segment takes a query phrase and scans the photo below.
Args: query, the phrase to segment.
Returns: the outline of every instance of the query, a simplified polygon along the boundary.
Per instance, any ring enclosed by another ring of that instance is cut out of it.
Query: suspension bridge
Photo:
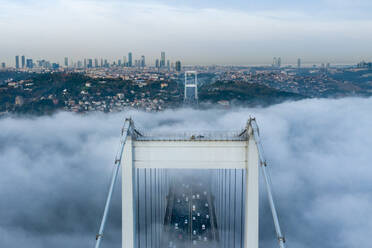
[[[276,209],[272,195],[271,184],[260,138],[258,127],[255,118],[250,118],[242,131],[234,133],[221,132],[223,133],[206,132],[170,135],[162,134],[146,134],[136,129],[132,119],[126,119],[122,131],[119,149],[116,157],[110,186],[101,223],[96,239],[95,248],[100,248],[108,215],[112,196],[119,172],[121,166],[122,170],[122,248],[183,248],[190,247],[201,248],[205,247],[232,248],[259,248],[259,170],[261,169],[276,232],[276,237],[280,248],[285,248],[285,240],[280,227]]]

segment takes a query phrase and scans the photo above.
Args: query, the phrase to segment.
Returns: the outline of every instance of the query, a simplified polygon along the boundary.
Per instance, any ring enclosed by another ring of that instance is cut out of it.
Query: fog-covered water
[[[70,113],[60,113],[50,117],[24,118],[7,117],[0,120],[0,200],[0,247],[86,247],[93,246],[103,209],[122,124],[125,117],[131,116],[139,128],[150,129],[159,132],[194,130],[230,131],[242,129],[251,114],[257,118],[266,154],[270,165],[275,196],[283,229],[290,247],[307,248],[316,246],[329,248],[350,247],[369,247],[372,227],[371,220],[372,192],[372,152],[372,98],[346,98],[336,100],[316,99],[285,103],[265,108],[239,108],[227,110],[196,110],[188,109],[170,110],[159,113],[149,113],[133,111],[113,114],[100,114],[77,115]],[[121,210],[120,187],[117,187],[102,247],[119,247],[121,242]],[[277,245],[271,217],[265,196],[260,199],[260,247],[273,247]]]

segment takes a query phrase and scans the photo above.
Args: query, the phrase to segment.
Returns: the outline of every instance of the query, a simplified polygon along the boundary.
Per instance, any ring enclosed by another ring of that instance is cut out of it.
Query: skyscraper
[[[323,63],[321,63],[321,71],[325,71],[325,64]]]
[[[52,63],[52,67],[54,70],[58,70],[59,68],[59,64],[57,63]]]
[[[96,58],[95,57],[95,61],[94,65],[96,68],[99,67],[98,59]]]
[[[177,73],[178,72],[182,71],[181,70],[181,62],[180,61],[176,61],[175,65]]]
[[[18,54],[15,58],[15,63],[16,69],[19,69],[19,58]]]
[[[159,63],[159,59],[156,59],[155,63],[155,67],[158,68],[160,67]]]
[[[88,59],[88,63],[87,67],[90,68],[94,67],[93,66],[93,60],[92,59]]]
[[[141,67],[145,67],[146,65],[145,61],[145,57],[143,54],[141,57]]]
[[[167,60],[167,69],[170,70],[170,60]]]
[[[132,67],[133,65],[132,57],[132,53],[130,51],[128,54],[128,67]]]
[[[64,60],[64,66],[67,67],[68,67],[68,57],[65,57]]]
[[[123,56],[123,66],[126,67],[127,65],[127,63],[126,56]]]
[[[87,66],[87,60],[88,59],[84,58],[84,68],[88,67]]]
[[[298,58],[297,63],[297,68],[301,68],[301,60],[302,59]]]
[[[5,69],[6,67],[6,65],[4,61],[1,65],[2,65],[2,69]]]
[[[165,67],[165,52],[161,52],[161,56],[160,67]]]
[[[280,68],[281,66],[281,57],[279,57],[277,61],[277,67]]]
[[[26,62],[27,69],[28,68],[32,69],[33,67],[33,60],[32,59],[27,59]]]
[[[22,68],[25,68],[25,58],[24,54],[21,58],[21,62]]]

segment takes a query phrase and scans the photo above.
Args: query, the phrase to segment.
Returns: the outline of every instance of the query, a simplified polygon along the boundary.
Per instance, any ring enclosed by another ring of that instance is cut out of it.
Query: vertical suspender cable
[[[232,235],[231,228],[231,169],[229,169],[228,172],[228,205],[228,210],[229,208],[228,215],[228,227],[227,225],[228,230],[229,230],[227,239],[228,245],[228,247],[231,247],[231,233]]]
[[[149,170],[150,178],[150,183],[149,181],[150,189],[149,195],[150,197],[150,230],[150,246],[153,247],[153,226],[154,228],[153,221],[153,189],[152,171],[151,167]]]
[[[116,157],[115,162],[114,168],[110,185],[109,192],[107,198],[103,215],[99,231],[97,235],[96,236],[96,241],[95,248],[99,248],[102,239],[105,226],[111,202],[111,200],[114,188],[117,178],[118,173],[120,168],[123,152],[124,148],[127,138],[130,126],[131,126],[131,120],[126,118],[122,131],[120,143],[120,147]]]
[[[241,238],[240,243],[240,247],[244,248],[244,223],[243,221],[245,217],[244,216],[244,210],[243,212],[244,206],[244,188],[245,190],[244,184],[244,180],[245,174],[244,176],[245,170],[241,170],[241,201],[240,214],[241,218],[240,229],[240,236]]]
[[[155,247],[157,248],[158,246],[158,217],[159,217],[157,213],[158,205],[158,198],[157,194],[158,190],[157,177],[157,170],[155,167],[154,171],[155,175],[154,186],[155,195],[154,193],[155,199],[155,203],[154,207],[155,215],[155,219],[154,223],[155,227]]]
[[[235,248],[236,244],[235,238],[236,234],[236,178],[237,178],[236,176],[237,172],[236,174],[236,169],[234,169],[234,192],[233,190],[234,194],[234,199],[233,204],[234,202],[234,207],[233,224],[233,230],[234,228],[233,235],[234,235],[233,240],[233,247]]]
[[[144,217],[145,223],[144,228],[145,226],[145,247],[147,248],[148,246],[148,227],[147,218],[148,214],[147,207],[147,170],[146,168],[144,169],[145,173],[144,178],[145,189],[144,194],[145,192],[144,201],[145,210],[144,212],[145,216]]]
[[[140,191],[140,183],[139,185],[140,179],[140,169],[137,168],[136,170],[137,174],[137,185],[136,183],[137,191],[137,210],[137,233],[138,247],[141,247],[140,230],[141,230],[140,221],[140,197],[139,199]]]
[[[228,212],[227,203],[227,184],[227,171],[228,170],[224,169],[224,203],[224,233],[224,242],[225,246],[223,247],[229,247],[227,242],[228,240],[228,221],[227,210]]]
[[[262,169],[267,191],[268,198],[272,214],[276,232],[280,248],[285,248],[285,239],[283,235],[282,234],[277,213],[274,202],[270,182],[266,168],[267,165],[264,157],[263,148],[259,135],[259,132],[257,124],[255,119],[251,118],[249,122],[250,126],[251,126],[254,137],[255,143],[256,143],[259,155],[260,165]]]

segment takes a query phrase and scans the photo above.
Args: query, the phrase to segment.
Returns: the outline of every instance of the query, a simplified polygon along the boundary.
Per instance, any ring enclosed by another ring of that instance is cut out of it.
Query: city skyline
[[[35,58],[17,54],[12,61],[8,59],[0,58],[1,68],[14,68],[16,69],[31,68],[28,63],[36,65],[42,63],[50,64],[50,68],[54,65],[61,67],[77,68],[82,67],[89,68],[113,66],[134,67],[157,67],[161,68],[172,67],[176,67],[176,63],[181,61],[180,59],[170,60],[169,58],[163,50],[158,57],[149,60],[147,56],[143,55],[134,56],[132,52],[130,52],[126,55],[121,56],[119,55],[112,59],[108,59],[105,57],[87,57],[73,58],[66,56],[56,60],[51,60],[41,57]],[[186,66],[247,66],[282,67],[290,66],[305,67],[316,67],[325,65],[329,66],[331,60],[315,62],[306,60],[306,58],[299,57],[292,61],[287,61],[284,57],[284,62],[282,61],[282,57],[272,57],[270,62],[265,63],[237,64],[229,65],[231,64],[219,64],[215,63],[206,65],[202,64],[182,64]],[[368,60],[362,60],[355,63],[332,63],[333,66],[354,66],[360,63],[369,62]],[[3,62],[5,61],[11,61],[9,62]]]
[[[61,63],[61,60],[55,61],[50,61],[43,58],[37,59],[30,58],[23,55],[21,57],[22,61],[22,65],[20,65],[20,55],[15,55],[15,59],[13,63],[6,64],[5,62],[1,62],[1,69],[11,68],[20,69],[26,69],[24,68],[32,69],[34,66],[38,67],[58,69],[61,67],[68,68],[89,68],[108,67],[112,66],[131,67],[139,67],[143,68],[148,67],[167,68],[169,69],[180,68],[181,60],[171,61],[166,57],[166,54],[163,50],[161,53],[161,59],[156,59],[155,63],[151,64],[146,64],[146,55],[141,55],[138,59],[135,57],[133,58],[132,52],[128,52],[128,60],[126,56],[122,56],[121,58],[112,60],[108,60],[103,58],[80,58],[76,60],[73,60],[65,56]],[[179,63],[179,66],[176,65]]]
[[[0,53],[6,59],[0,59],[10,65],[15,54],[22,54],[36,59],[40,57],[62,63],[65,56],[75,59],[83,57],[117,59],[117,54],[124,54],[128,51],[139,57],[145,53],[147,62],[153,64],[158,57],[159,51],[166,51],[170,60],[182,59],[185,64],[193,64],[207,65],[214,64],[235,65],[270,64],[274,56],[286,58],[283,63],[296,64],[298,57],[305,58],[310,63],[320,63],[328,61],[333,64],[354,64],[362,60],[372,61],[372,34],[366,31],[372,28],[372,17],[368,14],[372,9],[372,4],[365,0],[351,1],[317,0],[310,3],[287,0],[277,3],[271,0],[246,3],[240,0],[227,1],[171,1],[163,0],[130,2],[113,0],[102,2],[91,0],[53,0],[49,1],[39,0],[2,0],[0,4],[0,28],[5,38],[0,41]]]

